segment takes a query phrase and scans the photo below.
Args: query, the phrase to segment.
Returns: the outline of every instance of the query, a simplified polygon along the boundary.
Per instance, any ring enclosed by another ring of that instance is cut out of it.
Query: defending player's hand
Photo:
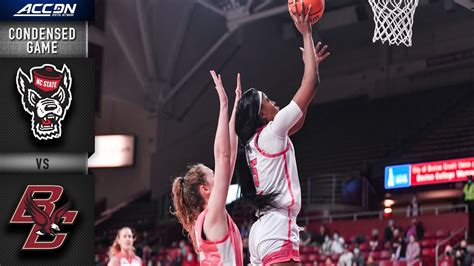
[[[294,11],[296,12],[292,12],[289,7],[289,12],[291,17],[293,20],[295,25],[298,30],[302,35],[311,34],[312,32],[312,28],[311,24],[309,20],[309,15],[311,11],[311,5],[309,6],[307,11],[305,10],[304,1],[305,0],[303,0],[302,7],[299,11],[295,0],[294,3]]]
[[[220,74],[218,76],[214,70],[211,70],[210,72],[215,84],[215,87],[218,94],[221,107],[223,106],[227,106],[228,102],[228,99],[224,88],[222,82]]]
[[[236,109],[238,105],[238,103],[241,97],[242,92],[241,87],[241,82],[240,73],[238,73],[237,76],[237,80],[235,94],[234,109]]]
[[[328,45],[324,45],[321,49],[321,42],[318,42],[315,48],[315,54],[316,62],[318,65],[326,59],[330,54],[330,52],[327,52]],[[300,47],[300,49],[304,54],[304,48]],[[303,55],[303,59],[304,61],[304,57]]]

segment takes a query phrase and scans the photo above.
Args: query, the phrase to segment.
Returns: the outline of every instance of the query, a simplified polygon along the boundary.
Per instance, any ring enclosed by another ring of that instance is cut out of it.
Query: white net
[[[373,38],[373,43],[380,39],[382,43],[388,42],[390,45],[395,44],[397,45],[404,44],[411,47],[412,43],[412,28],[415,11],[418,4],[418,0],[368,0],[374,13],[375,28]]]

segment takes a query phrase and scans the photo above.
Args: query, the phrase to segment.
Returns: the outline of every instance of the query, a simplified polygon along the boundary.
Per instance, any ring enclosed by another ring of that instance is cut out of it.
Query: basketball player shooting
[[[256,213],[258,219],[251,227],[249,238],[249,248],[252,265],[299,265],[299,228],[296,223],[296,219],[301,207],[301,190],[299,181],[294,148],[289,138],[293,134],[302,128],[308,108],[316,92],[319,83],[319,64],[328,57],[327,46],[321,47],[319,42],[315,48],[313,41],[311,22],[309,18],[311,11],[311,6],[298,8],[294,2],[294,7],[290,9],[290,14],[297,29],[303,37],[304,48],[300,48],[303,54],[304,72],[300,87],[289,104],[280,111],[274,102],[262,92],[255,89],[249,89],[242,96],[238,104],[236,116],[236,132],[239,138],[239,147],[237,169],[243,199]]]

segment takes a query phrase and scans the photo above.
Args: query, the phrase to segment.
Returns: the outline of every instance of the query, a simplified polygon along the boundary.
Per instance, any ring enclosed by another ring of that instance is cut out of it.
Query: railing
[[[317,221],[327,221],[331,223],[335,220],[346,220],[350,219],[356,221],[361,218],[374,218],[383,219],[384,215],[383,211],[374,211],[370,212],[363,212],[351,213],[337,214],[326,216],[312,216],[302,217],[300,220],[307,222],[316,220]],[[456,211],[462,211],[466,213],[468,212],[468,206],[465,204],[459,204],[455,205],[445,205],[429,207],[420,207],[420,214],[429,214],[431,213],[437,215],[441,213],[451,212]],[[400,208],[398,209],[393,209],[392,214],[402,214],[406,215],[406,208]]]
[[[308,206],[316,206],[340,204],[357,206],[362,208],[366,208],[368,204],[368,183],[366,179],[362,177],[351,178],[351,174],[343,173],[336,173],[334,174],[323,174],[304,178],[301,182],[302,195],[303,205]],[[345,188],[352,186],[353,191]]]
[[[445,239],[438,242],[435,248],[435,265],[438,266],[440,257],[439,252],[440,247],[447,243],[449,243],[450,240],[457,236],[461,234],[461,233],[466,234],[466,230],[463,226],[463,228],[461,228],[452,233],[450,236]]]

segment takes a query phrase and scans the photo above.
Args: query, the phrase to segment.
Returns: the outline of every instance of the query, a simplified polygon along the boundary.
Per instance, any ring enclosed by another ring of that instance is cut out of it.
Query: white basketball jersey
[[[257,194],[264,195],[272,193],[280,193],[276,200],[277,205],[290,217],[293,218],[297,216],[301,207],[301,191],[297,167],[294,147],[288,136],[287,139],[287,144],[285,149],[277,153],[268,153],[261,149],[258,144],[259,135],[267,128],[264,127],[259,129],[253,137],[248,143],[246,147],[247,162],[251,169]]]

